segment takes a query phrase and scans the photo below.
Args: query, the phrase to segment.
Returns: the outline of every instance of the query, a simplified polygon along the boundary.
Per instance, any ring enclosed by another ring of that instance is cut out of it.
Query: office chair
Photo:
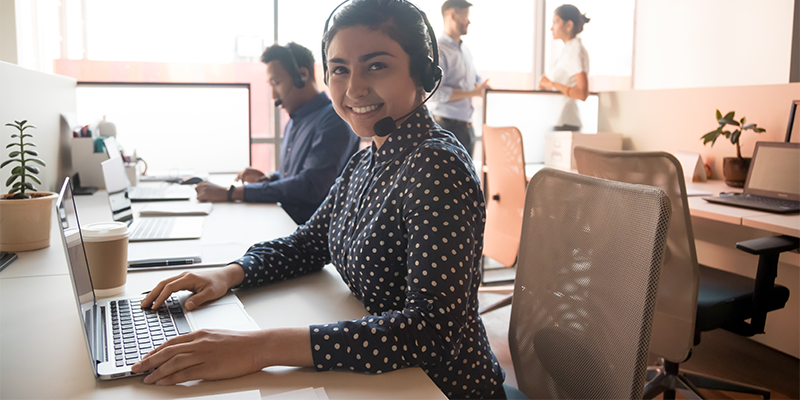
[[[483,253],[481,264],[482,270],[487,256],[507,268],[515,267],[519,249],[527,178],[525,174],[525,165],[521,132],[516,127],[491,127],[484,124],[482,140],[485,176],[484,183],[487,205]],[[481,313],[486,313],[511,304],[512,294],[480,310]],[[484,287],[496,285],[511,284],[514,279],[481,282]]]
[[[505,387],[509,398],[554,399],[630,399],[641,398],[645,375],[651,328],[661,267],[663,260],[671,209],[668,196],[659,188],[608,181],[552,169],[546,167],[533,177],[527,189],[520,254],[510,318],[509,345],[519,388]]]
[[[763,332],[766,313],[784,307],[789,295],[788,288],[774,284],[779,253],[797,247],[797,238],[776,237],[738,243],[736,247],[760,256],[757,280],[698,264],[683,172],[677,158],[664,152],[604,151],[577,146],[574,150],[578,171],[582,174],[621,182],[650,185],[662,188],[669,195],[672,206],[672,218],[664,265],[659,286],[658,300],[651,343],[651,352],[663,358],[663,368],[651,369],[652,378],[645,389],[644,398],[652,398],[663,392],[665,399],[674,399],[676,389],[688,398],[702,398],[697,389],[701,388],[758,394],[768,399],[769,391],[763,388],[741,384],[679,371],[679,364],[689,359],[693,347],[700,342],[701,332],[722,328],[747,337]],[[744,322],[751,317],[751,323]]]

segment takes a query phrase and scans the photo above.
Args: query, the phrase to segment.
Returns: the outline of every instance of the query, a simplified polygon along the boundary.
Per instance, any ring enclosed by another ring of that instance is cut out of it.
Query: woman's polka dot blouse
[[[477,292],[480,280],[479,260],[481,256],[485,216],[484,198],[470,158],[453,136],[434,123],[424,107],[388,137],[380,149],[365,148],[353,157],[323,203],[309,221],[290,236],[254,245],[237,261],[245,270],[244,286],[255,286],[283,280],[319,270],[328,262],[334,265],[354,295],[362,301],[369,314],[365,318],[310,327],[312,352],[317,370],[343,369],[371,373],[382,373],[410,366],[420,366],[447,396],[453,398],[488,398],[501,396],[504,373],[491,350],[478,310]]]

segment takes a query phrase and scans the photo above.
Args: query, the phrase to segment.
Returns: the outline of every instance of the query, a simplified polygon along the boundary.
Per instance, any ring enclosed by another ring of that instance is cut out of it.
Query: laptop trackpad
[[[250,318],[246,313],[243,307],[238,304],[226,303],[228,304],[214,304],[203,307],[188,314],[194,322],[194,326],[198,329],[216,329],[239,330],[257,330],[260,328]]]

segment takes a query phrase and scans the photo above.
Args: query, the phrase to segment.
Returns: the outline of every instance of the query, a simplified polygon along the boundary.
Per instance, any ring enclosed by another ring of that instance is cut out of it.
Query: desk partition
[[[504,90],[495,90],[491,89],[486,92],[484,100],[483,120],[486,125],[498,127],[505,126],[516,126],[522,134],[526,163],[543,163],[545,151],[545,135],[549,132],[553,132],[558,124],[567,98],[559,92],[546,91]],[[580,131],[584,133],[598,133],[598,97],[597,93],[591,93],[585,102],[575,100],[582,125]]]

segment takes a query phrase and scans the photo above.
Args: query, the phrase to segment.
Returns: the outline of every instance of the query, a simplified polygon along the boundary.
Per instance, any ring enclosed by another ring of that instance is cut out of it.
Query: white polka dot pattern
[[[328,262],[333,263],[354,295],[361,300],[370,315],[360,319],[310,327],[313,358],[317,370],[346,369],[362,372],[381,373],[409,366],[421,366],[447,396],[453,398],[490,398],[500,395],[504,374],[491,350],[478,311],[477,293],[480,280],[478,264],[481,257],[485,215],[483,194],[471,161],[465,150],[450,133],[440,129],[424,108],[390,135],[379,150],[372,146],[357,153],[332,188],[327,199],[308,222],[288,237],[254,245],[238,262],[245,267],[245,279],[242,286],[253,286],[286,279],[319,270]]]

